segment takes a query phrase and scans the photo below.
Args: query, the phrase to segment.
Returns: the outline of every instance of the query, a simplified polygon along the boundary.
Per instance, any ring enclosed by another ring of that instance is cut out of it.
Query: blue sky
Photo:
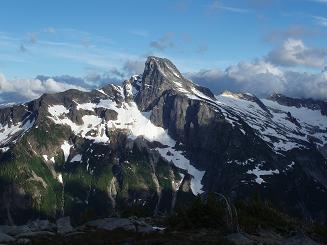
[[[260,59],[283,71],[319,73],[325,68],[327,41],[327,0],[254,0],[230,1],[204,0],[200,1],[182,0],[149,1],[142,0],[106,1],[102,0],[65,1],[61,0],[53,1],[29,0],[30,1],[5,0],[1,2],[0,25],[0,72],[6,81],[14,81],[34,78],[38,75],[55,76],[68,75],[82,78],[100,76],[118,80],[141,70],[146,56],[155,55],[169,58],[184,72],[201,80],[199,71],[223,72],[241,62],[257,63]],[[285,56],[286,44],[295,47],[303,45],[303,50],[296,54],[296,57]],[[317,96],[324,98],[324,94]]]

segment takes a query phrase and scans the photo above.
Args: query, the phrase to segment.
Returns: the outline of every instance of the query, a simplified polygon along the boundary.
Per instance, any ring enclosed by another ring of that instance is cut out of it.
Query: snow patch
[[[57,177],[58,182],[61,182],[59,183],[63,184],[63,178],[61,173],[59,173]]]
[[[66,162],[70,154],[70,150],[72,146],[73,145],[70,145],[67,141],[63,141],[65,142],[61,145],[61,149],[63,150],[65,161]]]
[[[10,148],[11,147],[2,147],[1,149],[0,147],[0,151],[3,153],[7,152]]]
[[[255,181],[259,184],[263,184],[261,183],[266,182],[260,177],[263,176],[268,175],[279,174],[279,170],[278,169],[274,170],[261,170],[258,165],[257,167],[256,165],[255,169],[251,170],[249,170],[248,169],[247,174],[254,174],[256,177]]]
[[[61,116],[61,115],[69,113],[69,111],[65,106],[61,105],[53,105],[48,107],[48,111],[52,116],[57,117]]]
[[[107,96],[109,95],[107,94],[102,90],[104,89],[97,89],[97,91]]]
[[[81,162],[82,160],[82,155],[80,154],[78,154],[74,156],[70,161],[71,162]]]

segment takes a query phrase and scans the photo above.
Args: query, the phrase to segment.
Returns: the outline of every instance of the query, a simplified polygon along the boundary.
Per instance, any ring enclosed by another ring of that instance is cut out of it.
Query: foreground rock
[[[57,229],[57,233],[62,234],[66,234],[72,232],[73,232],[74,229],[71,224],[70,217],[65,217],[61,218],[56,221]]]
[[[237,245],[248,245],[253,244],[253,241],[248,238],[245,234],[239,233],[234,233],[232,234],[231,234],[226,237],[227,239],[228,240],[232,242]]]
[[[74,228],[71,224],[70,217],[62,217],[57,220],[55,224],[50,222],[49,220],[37,220],[29,222],[27,225],[16,226],[0,225],[0,244],[2,243],[15,242],[15,244],[28,244],[32,243],[31,240],[37,240],[45,238],[58,237],[78,237],[83,236],[83,234],[101,231],[112,232],[116,232],[117,230],[130,233],[137,234],[162,233],[161,229],[154,228],[149,224],[142,220],[134,218],[107,218],[90,221],[81,226]]]
[[[256,235],[252,235],[244,232],[235,233],[227,235],[226,238],[229,241],[237,245],[242,245],[263,244],[269,244],[292,245],[316,245],[321,244],[316,242],[304,234],[298,234],[294,236],[288,237],[282,237],[282,236],[271,231],[261,230],[262,231],[258,231]]]
[[[14,226],[3,225],[1,226],[0,227],[0,233],[4,233],[12,236],[16,236],[16,235],[32,231],[30,227],[28,225]]]
[[[303,245],[301,244],[310,245],[316,245],[320,244],[314,241],[310,238],[303,234],[299,234],[295,236],[289,238],[284,241],[283,240],[283,244],[288,245]]]
[[[121,229],[125,231],[130,231],[134,232],[147,233],[155,232],[156,230],[151,226],[143,221],[138,220],[134,219],[122,218],[107,218],[105,219],[100,219],[88,222],[83,226],[81,228],[82,230],[87,229],[101,229],[109,231],[112,231],[117,229]]]
[[[292,245],[303,244],[314,245],[319,244],[305,234],[301,233],[292,236],[282,235],[271,230],[258,230],[253,234],[242,232],[227,234],[223,233],[219,230],[211,229],[185,230],[171,230],[154,226],[150,223],[156,223],[154,219],[128,218],[106,218],[90,221],[78,227],[73,227],[70,221],[70,217],[64,217],[57,220],[55,224],[46,220],[29,222],[28,225],[16,226],[0,226],[0,244],[76,244],[88,244],[92,243],[97,244],[168,244],[233,244],[241,245],[256,244],[283,244]]]
[[[15,240],[14,238],[6,234],[2,233],[0,233],[0,243],[2,243],[11,242]]]
[[[28,232],[20,234],[18,234],[18,235],[14,237],[17,238],[21,238],[32,237],[45,236],[49,237],[47,236],[54,236],[55,234],[55,233],[48,231],[34,231],[32,232]]]

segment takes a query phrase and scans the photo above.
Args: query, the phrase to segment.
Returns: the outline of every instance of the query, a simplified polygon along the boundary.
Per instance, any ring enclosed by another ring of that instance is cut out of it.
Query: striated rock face
[[[166,213],[198,194],[211,191],[222,193],[232,200],[249,199],[255,195],[274,203],[283,209],[303,217],[326,220],[327,190],[327,166],[326,162],[327,124],[324,102],[294,99],[276,95],[269,99],[260,99],[252,94],[227,92],[214,96],[209,89],[197,85],[184,77],[169,60],[156,57],[148,57],[143,75],[136,75],[123,82],[122,86],[108,85],[100,89],[87,92],[71,90],[55,94],[45,94],[35,101],[0,109],[0,222],[14,224],[30,218],[47,217],[56,218],[63,215],[70,215],[73,222],[83,222],[95,217],[120,214],[128,211],[143,212],[147,215]]]

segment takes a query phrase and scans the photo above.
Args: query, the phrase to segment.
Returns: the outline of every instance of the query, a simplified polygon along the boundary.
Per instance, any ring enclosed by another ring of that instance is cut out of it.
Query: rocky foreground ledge
[[[243,232],[224,234],[217,230],[204,229],[185,231],[173,231],[153,224],[153,220],[145,218],[141,219],[137,218],[107,218],[90,221],[80,226],[72,227],[69,217],[63,217],[53,223],[48,220],[39,220],[33,221],[25,225],[17,226],[0,225],[0,244],[170,244],[174,243],[181,244],[275,244],[287,244],[291,245],[300,244],[305,244],[312,245],[319,244],[300,232],[288,237],[284,237],[272,231],[266,230],[262,230],[254,234],[250,234]]]
[[[0,244],[34,244],[35,241],[42,240],[45,238],[55,244],[60,244],[62,240],[69,237],[80,236],[87,233],[91,233],[97,231],[114,231],[119,230],[121,231],[139,234],[162,233],[164,228],[153,226],[141,219],[129,218],[107,218],[90,221],[80,226],[74,227],[71,224],[70,217],[64,217],[57,220],[55,224],[47,220],[39,220],[33,221],[25,225],[16,226],[0,225]]]

